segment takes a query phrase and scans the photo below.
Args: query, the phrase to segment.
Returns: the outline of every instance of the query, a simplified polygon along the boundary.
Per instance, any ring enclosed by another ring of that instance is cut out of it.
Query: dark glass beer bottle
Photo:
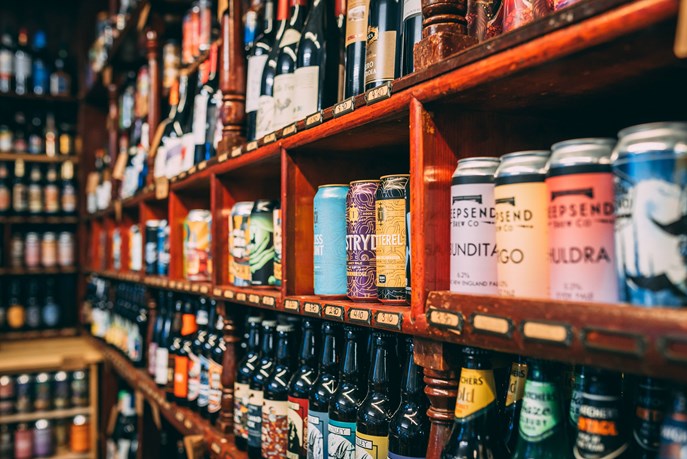
[[[266,382],[264,388],[264,401],[262,415],[262,445],[261,449],[263,458],[281,458],[286,457],[288,438],[288,384],[295,365],[294,338],[294,328],[290,325],[277,325],[277,356],[274,370]]]
[[[261,351],[261,356],[251,379],[249,387],[248,416],[247,426],[248,428],[248,438],[247,447],[248,455],[251,459],[256,458],[261,458],[262,416],[262,411],[264,396],[264,387],[265,383],[274,370],[275,362],[275,337],[276,321],[272,320],[266,320],[262,322]]]
[[[190,409],[198,411],[198,399],[200,391],[201,363],[201,356],[203,344],[207,338],[208,328],[208,300],[204,297],[200,297],[198,301],[198,306],[196,312],[196,319],[197,330],[191,341],[191,345],[188,354],[189,361],[188,380],[187,403]]]
[[[568,417],[568,435],[571,442],[571,447],[575,445],[577,434],[577,428],[579,416],[579,411],[582,401],[582,395],[585,389],[585,385],[587,380],[586,376],[587,374],[585,366],[581,365],[575,366]]]
[[[356,421],[358,409],[365,395],[366,387],[364,379],[367,356],[366,347],[360,343],[367,338],[365,333],[360,329],[350,326],[344,326],[344,351],[337,389],[330,401],[329,410],[328,443],[328,455],[329,459],[353,458],[355,454]]]
[[[519,356],[512,362],[510,369],[510,374],[503,404],[503,416],[501,416],[502,428],[502,437],[506,452],[509,456],[513,453],[518,439],[518,429],[524,391],[528,368],[523,358]]]
[[[375,459],[386,459],[388,454],[389,436],[389,423],[391,416],[398,406],[393,401],[391,385],[393,381],[397,381],[398,373],[394,368],[398,366],[395,361],[394,338],[391,333],[375,331],[373,335],[372,344],[374,349],[372,365],[368,377],[368,389],[367,394],[358,411],[356,426],[356,457],[361,457]]]
[[[455,412],[455,421],[448,441],[441,455],[441,459],[497,459],[503,456],[497,434],[497,428],[498,404],[496,394],[495,380],[489,352],[481,349],[466,347],[463,350],[463,363],[460,376]]]
[[[183,301],[181,298],[177,298],[174,307],[174,313],[172,317],[171,328],[168,340],[169,343],[167,371],[168,371],[165,388],[167,401],[174,401],[174,388],[175,366],[175,357],[182,344],[181,331],[182,327]]]
[[[400,58],[401,54],[398,48],[400,27],[400,9],[399,0],[370,0],[367,34],[365,69],[365,90],[370,89],[391,81],[400,75]]]
[[[223,389],[222,381],[223,363],[223,359],[226,348],[226,343],[224,339],[224,320],[222,316],[218,314],[215,326],[215,336],[216,334],[215,344],[211,351],[208,371],[209,385],[208,408],[208,419],[213,426],[218,419],[221,406],[222,393]]]
[[[577,437],[573,451],[576,459],[594,459],[607,457],[618,458],[630,458],[628,431],[623,410],[623,402],[621,394],[621,388],[622,382],[620,374],[590,367],[586,371],[588,380],[585,385],[579,412]]]
[[[188,386],[188,380],[190,364],[189,354],[191,350],[192,338],[197,331],[196,318],[194,311],[193,300],[188,296],[184,304],[182,318],[182,326],[179,345],[175,347],[175,363],[173,391],[175,400],[178,405],[183,406],[187,406]]]
[[[247,352],[243,359],[239,362],[237,374],[234,386],[234,426],[235,442],[238,449],[243,451],[247,448],[248,434],[248,426],[247,428],[248,417],[249,385],[260,357],[260,329],[261,317],[248,317],[248,327],[249,333],[247,342],[248,346]]]
[[[537,359],[530,361],[524,391],[521,414],[519,421],[517,444],[512,459],[563,459],[573,457],[567,436],[567,425],[565,421],[561,389],[560,372],[558,366]]]
[[[322,345],[318,370],[318,377],[312,387],[309,399],[308,422],[308,458],[317,459],[325,459],[329,456],[327,452],[328,444],[328,417],[329,403],[337,388],[339,364],[339,352],[337,335],[338,331],[336,325],[330,322],[323,322],[322,327]]]
[[[389,446],[388,459],[418,459],[426,457],[430,425],[426,412],[429,405],[428,400],[424,392],[423,374],[422,369],[414,362],[414,342],[412,337],[406,337],[404,341],[405,349],[405,361],[401,377],[401,404],[391,420],[389,430]]]
[[[636,394],[634,410],[632,445],[632,457],[638,459],[654,459],[658,452],[660,444],[660,435],[664,414],[667,407],[667,390],[665,384],[660,380],[649,377],[644,377],[639,379],[636,389]]]
[[[299,353],[298,368],[289,382],[288,401],[288,435],[287,458],[294,458],[303,459],[307,457],[308,446],[307,441],[307,425],[310,391],[317,377],[316,340],[315,324],[313,320],[304,318],[302,328],[302,342]]]
[[[682,459],[687,456],[687,393],[684,387],[680,387],[673,391],[673,397],[671,409],[667,412],[661,429],[658,459]]]
[[[197,409],[203,418],[208,418],[208,408],[210,387],[209,372],[211,353],[212,348],[216,343],[215,325],[217,306],[216,300],[212,299],[209,302],[208,314],[205,339],[203,340],[202,345],[198,352],[200,362],[199,393],[197,401]]]

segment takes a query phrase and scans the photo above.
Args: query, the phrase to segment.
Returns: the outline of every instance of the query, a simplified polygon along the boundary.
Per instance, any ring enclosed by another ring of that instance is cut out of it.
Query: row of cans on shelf
[[[487,157],[460,159],[451,183],[450,289],[462,293],[603,302],[623,301],[643,305],[683,306],[687,300],[687,123],[649,123],[620,130],[619,141],[608,138],[575,139],[554,144],[550,151],[530,151],[507,154],[500,159]]]
[[[354,301],[379,301],[390,304],[407,304],[410,299],[410,177],[407,173],[384,176],[379,180],[359,180],[346,184],[332,184],[320,186],[313,201],[314,221],[314,294],[327,297],[347,297]]]
[[[256,201],[245,201],[237,202],[233,207],[228,219],[229,250],[228,263],[229,283],[234,286],[245,287],[280,286],[282,282],[282,217],[280,200],[260,199]]]
[[[143,255],[145,266],[145,275],[154,275],[167,276],[169,272],[170,253],[169,240],[170,228],[166,219],[150,220],[145,222],[144,247],[144,251]]]

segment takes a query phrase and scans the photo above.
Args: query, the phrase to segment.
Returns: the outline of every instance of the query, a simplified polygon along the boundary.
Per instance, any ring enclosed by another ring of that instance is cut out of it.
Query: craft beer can
[[[549,248],[550,290],[552,299],[594,302],[616,302],[618,297],[615,264],[614,229],[614,202],[613,177],[610,164],[610,156],[615,143],[614,139],[592,138],[571,140],[554,144],[547,168]]]
[[[212,217],[210,212],[206,210],[195,209],[190,211],[184,223],[184,276],[187,280],[208,282],[211,280],[212,268],[212,262],[210,249],[211,245],[211,231]]]
[[[346,236],[347,294],[348,298],[354,301],[373,301],[377,299],[376,275],[376,215],[375,197],[380,180],[361,180],[351,182],[346,202]]]
[[[275,255],[274,236],[274,226],[273,213],[276,206],[276,202],[270,200],[262,199],[255,202],[250,217],[249,225],[250,231],[250,237],[248,247],[248,253],[252,286],[272,286],[276,285],[276,280],[274,274],[274,259]]]
[[[410,278],[410,174],[404,174],[382,176],[375,196],[376,206],[376,280],[378,298],[382,303],[393,304],[407,304],[410,300],[411,287]]]
[[[145,244],[144,248],[145,260],[145,274],[149,275],[153,275],[157,274],[157,267],[159,258],[158,245],[158,233],[160,225],[160,220],[150,220],[145,223]]]
[[[314,272],[314,293],[321,296],[338,297],[345,297],[347,292],[346,249],[346,197],[349,190],[349,185],[331,184],[320,186],[314,198],[313,206],[314,230],[313,262]]]
[[[243,201],[235,204],[232,209],[229,218],[229,283],[234,286],[243,287],[251,285],[251,277],[248,250],[248,246],[250,242],[250,216],[254,203],[251,201]]]
[[[280,202],[276,201],[276,206],[273,212],[274,243],[274,286],[281,286],[282,282],[282,216]]]
[[[549,151],[523,151],[504,155],[495,174],[495,186],[494,191],[496,215],[497,271],[498,279],[498,293],[503,296],[516,297],[549,298],[549,274],[547,208],[548,200],[546,195],[545,168],[549,155]]]
[[[499,158],[483,157],[460,159],[452,178],[451,190],[450,267],[450,290],[459,293],[493,295],[497,294],[497,262],[494,193],[494,174],[500,162]]]
[[[677,307],[687,305],[687,164],[687,123],[650,123],[627,128],[619,132],[619,141],[612,155],[612,161],[615,183],[616,212],[615,231],[619,289],[621,300],[634,304],[649,306],[659,305]]]
[[[161,276],[167,276],[169,272],[169,263],[170,259],[169,238],[170,229],[167,220],[160,220],[160,223],[158,227],[157,238],[158,264],[157,262],[157,274]]]

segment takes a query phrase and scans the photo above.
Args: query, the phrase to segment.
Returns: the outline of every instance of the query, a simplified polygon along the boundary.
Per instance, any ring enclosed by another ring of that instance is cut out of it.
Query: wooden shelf
[[[100,351],[92,345],[88,337],[64,337],[14,341],[0,341],[0,373],[13,374],[24,372],[53,371],[61,370],[70,371],[83,369],[92,364],[100,362],[102,358]]]
[[[247,454],[236,449],[232,434],[225,435],[220,432],[205,419],[188,409],[179,406],[166,400],[164,391],[160,390],[151,378],[144,370],[136,369],[126,358],[97,339],[89,337],[88,339],[101,351],[106,361],[110,363],[117,373],[130,385],[140,391],[151,406],[155,410],[174,426],[182,435],[203,435],[214,457],[226,457],[238,459],[247,459]]]
[[[12,216],[4,217],[0,216],[0,224],[52,224],[56,225],[73,224],[78,223],[78,217],[74,216]]]
[[[0,275],[13,275],[17,276],[30,275],[51,275],[72,274],[76,274],[79,270],[75,267],[64,267],[44,268],[40,267],[38,268],[0,268]]]
[[[0,341],[27,340],[51,338],[64,337],[73,337],[79,334],[77,328],[71,327],[67,328],[44,330],[21,331],[13,332],[8,332],[0,333]]]
[[[12,424],[35,421],[41,419],[63,419],[72,418],[78,415],[90,415],[92,408],[88,407],[82,407],[67,409],[46,411],[42,411],[27,413],[21,413],[9,415],[4,415],[0,416],[0,424]]]
[[[0,154],[0,161],[15,161],[20,159],[26,162],[53,163],[60,163],[70,161],[74,163],[78,163],[80,157],[73,155],[59,155],[51,157],[44,154],[14,153],[15,152],[4,152]]]
[[[12,92],[10,93],[0,93],[0,101],[4,102],[8,102],[10,101],[20,103],[43,103],[50,104],[55,103],[70,104],[74,104],[78,103],[78,98],[70,95],[65,96],[43,95],[28,94],[20,95]]]

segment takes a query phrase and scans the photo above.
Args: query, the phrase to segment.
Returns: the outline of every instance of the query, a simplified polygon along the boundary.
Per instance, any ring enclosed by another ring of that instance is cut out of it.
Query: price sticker
[[[319,317],[321,317],[321,306],[319,303],[311,302],[305,302],[304,305],[303,312],[308,315]]]
[[[345,310],[342,306],[334,305],[324,305],[324,314],[325,318],[332,320],[343,321],[344,317]]]
[[[335,105],[333,111],[333,115],[335,119],[346,114],[353,112],[355,108],[354,97],[345,100]]]
[[[402,313],[394,313],[390,312],[378,311],[375,316],[375,321],[378,326],[391,329],[400,331],[402,327],[402,321],[403,317]]]
[[[369,309],[351,308],[349,311],[349,320],[354,323],[357,323],[366,325],[370,325],[371,321],[371,315]]]
[[[392,85],[391,82],[385,82],[383,85],[369,90],[365,94],[366,105],[371,105],[380,101],[390,98],[391,94],[391,89]]]
[[[290,299],[285,299],[284,302],[284,309],[288,311],[296,312],[296,313],[300,312],[300,304],[298,300]]]

